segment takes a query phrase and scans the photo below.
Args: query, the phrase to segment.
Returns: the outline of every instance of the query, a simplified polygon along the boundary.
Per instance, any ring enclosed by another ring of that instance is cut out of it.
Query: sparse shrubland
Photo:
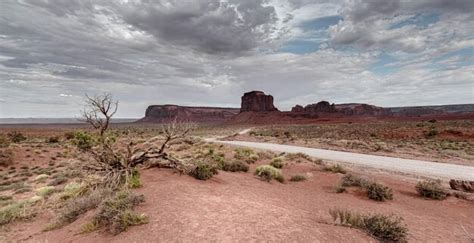
[[[408,230],[401,217],[390,215],[377,214],[373,215],[368,214],[368,215],[361,214],[347,210],[338,209],[334,209],[329,211],[329,212],[336,224],[360,229],[364,231],[383,242],[407,242]]]
[[[352,174],[346,174],[341,180],[340,185],[336,187],[336,191],[345,192],[342,188],[347,187],[358,187],[362,188],[366,191],[368,198],[377,201],[384,201],[393,199],[393,193],[392,189],[386,186],[376,182],[369,181],[365,179],[359,177]]]

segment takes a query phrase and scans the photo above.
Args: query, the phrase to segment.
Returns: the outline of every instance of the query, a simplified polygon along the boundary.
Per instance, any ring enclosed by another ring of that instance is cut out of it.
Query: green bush
[[[380,201],[392,200],[393,198],[393,194],[392,189],[388,187],[375,182],[369,184],[364,188],[367,190],[367,194],[368,198],[373,200]]]
[[[448,194],[446,190],[442,188],[441,183],[439,180],[424,180],[426,181],[421,181],[417,183],[416,187],[415,187],[417,192],[423,197],[439,200],[445,199],[446,198]]]
[[[75,131],[73,143],[80,149],[83,150],[88,150],[92,148],[95,144],[96,142],[93,136],[90,134],[86,132],[80,131],[76,132]]]
[[[134,170],[132,176],[129,178],[128,185],[129,188],[138,188],[142,186],[142,184],[140,178],[140,173],[136,170]]]
[[[283,159],[278,157],[275,158],[274,157],[270,163],[270,165],[278,169],[281,169],[284,165]]]
[[[303,181],[307,179],[306,176],[302,175],[293,175],[290,179],[290,181],[298,182],[299,181]]]
[[[346,174],[346,170],[340,165],[338,164],[334,164],[336,165],[329,165],[325,166],[323,170],[326,171],[334,173],[337,173]]]
[[[381,214],[371,215],[364,215],[347,210],[338,209],[334,209],[329,211],[330,214],[335,222],[341,225],[346,226],[357,228],[363,230],[374,237],[384,242],[407,242],[408,230],[401,217],[397,217],[393,215],[385,215]]]
[[[197,179],[202,180],[206,180],[211,178],[215,175],[218,174],[218,171],[216,167],[205,163],[200,162],[194,169],[189,172],[189,174]]]
[[[256,168],[255,174],[263,180],[264,180],[268,182],[272,180],[270,179],[274,179],[280,182],[281,183],[283,183],[285,180],[280,170],[272,166],[268,165],[261,165]]]

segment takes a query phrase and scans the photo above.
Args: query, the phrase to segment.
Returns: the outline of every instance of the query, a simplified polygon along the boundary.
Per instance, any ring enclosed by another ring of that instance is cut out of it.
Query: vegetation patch
[[[347,187],[361,187],[366,191],[368,198],[373,200],[380,201],[393,200],[393,193],[392,189],[386,186],[376,182],[369,181],[365,179],[359,177],[352,174],[346,174],[341,180],[339,187],[341,192],[343,192],[342,188]]]
[[[249,167],[246,163],[239,161],[234,161],[232,162],[224,162],[220,163],[219,167],[224,171],[233,172],[248,172],[249,168]]]
[[[30,204],[27,202],[18,202],[11,204],[4,207],[0,208],[0,226],[5,225],[16,220],[25,220],[33,218],[36,214],[35,213],[32,209]]]
[[[306,176],[302,175],[293,175],[290,179],[290,181],[296,182],[303,181],[307,180]]]
[[[202,162],[200,162],[197,166],[189,172],[189,174],[197,179],[202,180],[207,180],[211,178],[215,175],[218,174],[218,171],[216,167],[206,163]]]
[[[54,186],[47,186],[39,188],[36,191],[36,195],[42,197],[46,198],[55,192],[56,192],[56,190]]]
[[[333,165],[326,165],[323,169],[323,170],[328,172],[337,173],[346,174],[347,172],[341,165],[337,164]]]
[[[392,215],[374,214],[376,215],[365,215],[354,212],[347,210],[338,209],[334,209],[329,211],[329,212],[333,219],[336,223],[345,226],[352,227],[360,229],[366,232],[370,235],[384,242],[407,242],[408,230],[406,226],[403,222],[403,218]]]
[[[10,149],[0,149],[0,166],[5,166],[3,167],[9,166],[13,164],[13,158],[14,154],[12,150]]]
[[[373,200],[380,201],[392,200],[393,198],[393,193],[391,188],[375,182],[373,182],[369,184],[364,188],[367,190],[367,194],[368,198]]]
[[[418,182],[416,186],[415,185],[416,190],[422,197],[429,198],[437,200],[441,200],[445,199],[448,195],[447,191],[443,188],[440,181],[438,180],[424,180],[426,181],[422,181]]]
[[[281,183],[284,183],[285,180],[280,169],[278,169],[270,165],[261,165],[256,168],[255,175],[256,175],[263,180],[270,182],[273,178]]]
[[[148,223],[147,217],[143,214],[138,214],[133,211],[134,207],[145,201],[143,195],[136,195],[126,191],[121,191],[116,193],[116,195],[105,200],[101,205],[98,213],[94,217],[92,223],[85,227],[90,231],[104,227],[111,233],[115,235],[128,229],[130,226]]]
[[[283,168],[284,164],[283,159],[279,157],[275,157],[277,158],[273,158],[271,162],[270,161],[270,165],[278,169],[279,169]]]

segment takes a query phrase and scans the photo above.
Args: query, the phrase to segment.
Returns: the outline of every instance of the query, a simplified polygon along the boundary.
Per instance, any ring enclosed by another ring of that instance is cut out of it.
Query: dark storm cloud
[[[159,1],[155,1],[125,4],[120,9],[126,22],[172,44],[185,45],[194,47],[201,51],[212,53],[238,53],[252,50],[267,40],[272,30],[271,26],[276,20],[275,11],[272,6],[263,6],[263,1],[237,1],[221,2],[213,0],[206,0],[202,1],[175,1],[169,5]]]

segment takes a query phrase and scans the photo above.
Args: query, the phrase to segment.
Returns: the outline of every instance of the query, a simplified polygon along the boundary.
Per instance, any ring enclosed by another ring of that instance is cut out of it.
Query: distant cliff
[[[193,107],[189,106],[167,105],[150,105],[146,110],[145,117],[138,121],[141,122],[166,122],[175,118],[181,121],[189,121],[201,123],[218,123],[223,122],[227,120],[240,112],[240,108],[232,108],[210,107]]]

